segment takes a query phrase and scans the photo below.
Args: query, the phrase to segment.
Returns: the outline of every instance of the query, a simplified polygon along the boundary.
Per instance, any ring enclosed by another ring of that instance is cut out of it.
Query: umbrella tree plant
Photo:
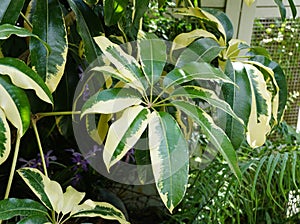
[[[0,11],[0,36],[2,49],[0,61],[0,163],[4,163],[10,153],[11,143],[11,131],[15,129],[17,134],[11,171],[5,198],[8,198],[15,170],[21,139],[31,124],[35,132],[42,158],[43,152],[36,124],[41,117],[56,116],[58,128],[66,125],[59,116],[77,114],[83,119],[88,119],[90,114],[99,114],[106,119],[106,124],[98,122],[103,135],[99,143],[104,144],[103,156],[105,165],[108,170],[122,158],[139,140],[143,136],[147,135],[152,170],[157,189],[163,202],[170,212],[179,204],[184,195],[187,186],[189,161],[189,138],[199,127],[216,149],[220,152],[239,181],[242,177],[235,151],[245,139],[251,147],[261,146],[272,129],[282,118],[286,100],[286,84],[284,75],[279,65],[272,61],[266,53],[250,47],[244,42],[232,39],[233,31],[232,24],[224,13],[208,9],[202,9],[191,5],[187,8],[181,7],[173,12],[179,15],[197,18],[201,27],[189,33],[179,34],[169,46],[152,34],[145,34],[140,28],[141,19],[148,6],[149,1],[93,1],[72,0],[64,1],[52,0],[40,2],[19,0],[16,5],[9,0],[4,0],[4,10]],[[88,72],[99,75],[105,80],[105,85],[86,101],[78,111],[60,112],[64,99],[55,96],[61,96],[64,88],[72,88],[61,82],[68,70],[72,66],[83,67],[96,60],[100,62]],[[23,38],[24,53],[18,59],[6,50],[8,41],[16,37]],[[212,108],[216,109],[225,122],[225,126],[220,124],[204,109],[200,106],[203,101]],[[32,107],[36,108],[37,103],[28,100],[28,90],[33,90],[38,98],[51,106],[39,102],[43,109],[31,115]],[[116,44],[129,41],[138,40],[130,49],[137,49],[136,53],[130,54]],[[224,100],[219,95],[220,91],[208,88],[208,82],[222,89]],[[38,173],[39,177],[48,181],[45,161],[43,161],[45,177]],[[19,201],[7,200],[0,203],[17,204],[24,207]],[[23,27],[15,25],[18,19],[22,21]],[[239,55],[241,50],[249,50],[248,54]],[[73,62],[69,68],[67,63],[71,57]],[[26,183],[32,188],[32,183],[24,178]],[[141,162],[137,151],[136,162]],[[26,8],[26,15],[20,11]],[[107,126],[109,120],[114,121]],[[166,61],[174,65],[169,66]]]

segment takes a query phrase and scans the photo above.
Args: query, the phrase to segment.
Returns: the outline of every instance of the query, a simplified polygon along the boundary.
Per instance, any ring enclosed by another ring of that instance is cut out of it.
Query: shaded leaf
[[[181,53],[176,63],[176,67],[181,67],[186,64],[192,62],[205,62],[209,63],[218,56],[221,51],[223,48],[214,40],[210,38],[203,38],[197,40],[190,45]]]
[[[19,16],[24,4],[25,0],[20,0],[16,1],[12,0],[3,0],[1,1],[0,14],[0,24],[4,24],[6,23],[11,24],[15,24]]]
[[[9,155],[11,148],[11,143],[10,128],[5,115],[4,111],[0,108],[0,165],[4,162],[5,162]]]
[[[48,1],[43,1],[37,4],[32,18],[32,22],[33,28],[32,32],[38,36],[43,40],[50,46],[51,50],[50,54],[46,51],[40,42],[35,39],[30,39],[30,52],[31,62],[34,69],[43,79],[51,92],[54,92],[61,79],[64,72],[66,61],[68,47],[67,34],[62,11],[58,0],[46,0]]]
[[[29,199],[22,199],[11,198],[0,201],[0,220],[7,220],[16,216],[40,216],[44,217],[48,215],[47,210],[44,206],[37,202]]]
[[[172,104],[180,110],[181,110],[194,120],[198,125],[200,125],[203,131],[210,141],[222,155],[224,157],[232,171],[240,182],[242,176],[238,164],[236,153],[229,139],[222,129],[215,125],[211,117],[200,108],[187,102],[183,101],[172,101]]]
[[[105,25],[107,26],[111,26],[116,24],[123,15],[125,11],[128,4],[128,0],[104,0],[103,5],[104,3],[104,17]]]

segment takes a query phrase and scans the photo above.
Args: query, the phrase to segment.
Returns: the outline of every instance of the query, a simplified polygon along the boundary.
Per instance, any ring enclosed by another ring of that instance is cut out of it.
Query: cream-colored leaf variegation
[[[8,92],[6,90],[1,84],[0,86],[0,106],[5,113],[5,114],[7,118],[12,124],[12,125],[18,129],[20,133],[23,133],[23,128],[22,119],[20,115],[19,111],[15,103]]]
[[[94,39],[96,43],[100,48],[107,59],[116,67],[120,74],[121,74],[128,80],[133,80],[132,84],[136,86],[134,87],[139,90],[142,94],[144,92],[144,88],[142,83],[140,82],[139,78],[135,72],[137,71],[133,71],[129,68],[132,66],[136,68],[136,69],[140,69],[140,65],[138,63],[135,58],[130,55],[125,53],[121,48],[121,47],[116,44],[112,43],[109,39],[103,36],[97,36],[99,37],[94,37]],[[114,50],[118,55],[119,56],[116,56],[109,52],[110,50]]]
[[[24,89],[30,89],[34,90],[37,96],[42,100],[50,104],[53,104],[52,100],[49,97],[46,93],[41,86],[32,79],[26,75],[21,71],[14,67],[7,65],[0,64],[0,73],[6,75],[8,75],[11,79],[12,83],[17,86]]]
[[[171,56],[175,50],[179,50],[180,49],[185,48],[196,40],[203,37],[206,38],[211,38],[216,41],[218,42],[217,38],[211,33],[205,30],[199,29],[197,29],[187,33],[182,33],[176,36],[173,42],[171,49]]]
[[[122,159],[125,154],[133,147],[140,138],[146,128],[148,124],[148,117],[150,113],[149,109],[139,105],[137,106],[129,107],[122,113],[121,117],[110,126],[107,136],[106,144],[105,145],[103,155],[104,162],[108,170],[112,166]],[[145,113],[143,117],[138,122],[137,126],[132,127],[133,123],[138,119],[141,112]],[[116,150],[120,151],[114,159],[113,157]],[[127,133],[130,136],[126,136]]]
[[[11,148],[11,139],[10,128],[5,115],[4,111],[0,108],[0,124],[1,128],[0,131],[3,133],[0,133],[1,142],[0,143],[0,165],[4,162],[5,162],[9,155]]]
[[[44,176],[44,190],[49,199],[50,202],[54,211],[58,213],[60,213],[62,210],[64,206],[64,195],[61,186],[55,181],[50,180],[48,177]]]
[[[78,212],[72,216],[75,217],[100,217],[109,220],[116,220],[121,224],[129,224],[129,222],[127,222],[125,217],[123,213],[112,205],[108,203],[104,202],[95,202],[91,200],[87,199],[83,204],[78,206]]]
[[[98,102],[98,103],[87,109],[82,113],[82,117],[87,114],[96,113],[109,114],[118,112],[132,105],[138,105],[142,102],[141,99],[137,98],[133,98],[127,97],[129,98],[110,99],[112,100]]]
[[[77,209],[77,205],[82,201],[85,196],[85,194],[84,192],[80,192],[75,189],[71,186],[67,187],[66,191],[63,195],[63,205],[61,210],[62,214],[66,214],[71,213],[71,215],[78,211]]]
[[[252,98],[251,111],[247,128],[247,141],[249,145],[253,148],[259,147],[264,144],[266,139],[266,135],[271,131],[270,123],[272,110],[272,106],[271,102],[272,96],[270,92],[268,91],[267,86],[262,73],[254,66],[249,64],[244,64],[245,68],[247,71],[247,73],[251,75],[250,82],[251,80],[251,86]],[[259,114],[257,110],[258,103],[263,103],[261,102],[257,102],[256,94],[260,95],[266,105],[266,114]]]
[[[276,80],[275,75],[272,69],[258,62],[254,61],[246,61],[245,63],[251,64],[258,67],[259,68],[265,70],[269,75],[273,84],[274,91],[275,95],[273,96],[272,103],[272,113],[274,120],[274,125],[278,124],[278,119],[277,115],[279,106],[279,89],[280,89]]]

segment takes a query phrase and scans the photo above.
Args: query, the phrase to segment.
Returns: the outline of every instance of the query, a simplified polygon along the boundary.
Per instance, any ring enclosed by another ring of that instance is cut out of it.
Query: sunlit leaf
[[[27,97],[24,91],[21,89],[11,84],[11,83],[0,76],[0,107],[5,114],[6,117],[12,124],[14,126],[18,129],[21,135],[22,135],[26,132],[29,127],[30,123],[30,116],[31,114],[30,109],[30,105]]]
[[[130,149],[134,147],[134,146],[141,136],[146,128],[148,124],[148,118],[150,113],[149,109],[142,106],[134,106],[128,108],[123,112],[121,117],[111,125],[108,132],[103,154],[104,162],[108,170],[112,166],[124,157],[124,156]]]
[[[149,122],[149,145],[152,168],[158,192],[163,202],[170,212],[172,213],[173,209],[178,205],[183,198],[187,187],[189,162],[188,147],[187,143],[182,133],[178,124],[170,114],[163,112],[154,112],[150,115]]]

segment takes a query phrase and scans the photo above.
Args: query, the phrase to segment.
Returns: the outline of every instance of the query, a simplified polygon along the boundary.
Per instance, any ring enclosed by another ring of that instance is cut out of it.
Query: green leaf
[[[44,206],[37,202],[29,199],[22,199],[11,198],[0,201],[0,220],[7,220],[12,218],[16,216],[44,216],[44,217],[48,215],[47,210]]]
[[[116,44],[112,43],[109,39],[103,36],[99,36],[94,38],[96,42],[101,49],[104,55],[106,60],[110,61],[125,78],[129,80],[133,80],[132,84],[136,86],[136,88],[140,90],[142,93],[147,87],[147,86],[144,82],[144,76],[143,74],[140,66],[134,57],[124,52],[121,47]]]
[[[236,84],[236,86],[229,84],[224,84],[222,87],[222,91],[224,99],[231,107],[235,114],[243,120],[245,125],[247,126],[251,110],[251,90],[249,78],[245,73],[247,73],[243,67],[239,68],[236,64],[235,69],[229,59],[226,64],[225,72],[230,79]],[[239,147],[245,138],[245,127],[238,122],[230,116],[225,115],[224,121],[226,120],[225,132],[230,139],[235,149],[239,148]]]
[[[30,89],[34,90],[37,96],[42,100],[48,103],[53,104],[53,99],[50,91],[42,79],[31,69],[22,61],[14,58],[10,58],[6,57],[4,58],[0,58],[0,74],[7,75],[9,76],[13,84],[21,88],[26,89]]]
[[[124,224],[128,224],[130,223],[126,221],[125,217],[122,212],[109,203],[103,202],[95,202],[90,200],[86,200],[83,204],[78,207],[79,211],[71,216],[75,218],[78,217],[100,217],[104,219],[111,220],[117,220],[119,223]],[[82,209],[79,208],[81,207]]]
[[[128,0],[104,0],[103,5],[104,3],[104,17],[105,25],[107,26],[111,26],[117,24],[117,23],[124,14],[125,11],[128,4]]]
[[[274,0],[274,1],[277,5],[279,9],[282,21],[284,21],[286,18],[286,9],[284,3],[283,4],[282,0]]]
[[[140,22],[141,18],[142,18],[148,9],[149,4],[150,2],[150,0],[134,0],[133,2],[134,6],[134,9],[132,17],[133,19],[133,25],[135,26],[136,30],[138,30],[140,25],[139,26]]]
[[[203,62],[192,62],[187,64],[180,68],[177,68],[168,73],[165,77],[163,83],[164,87],[167,89],[172,86],[177,85],[183,84],[183,83],[195,80],[202,80],[219,81],[227,83],[232,83],[232,81],[219,69],[214,67],[207,63]]]
[[[15,35],[21,37],[32,37],[40,41],[43,46],[45,51],[48,53],[51,51],[50,46],[44,41],[40,39],[41,38],[34,34],[33,34],[26,29],[9,24],[2,24],[4,25],[0,25],[0,40],[4,40],[9,38],[11,35]]]
[[[294,0],[288,0],[292,13],[294,20],[296,18],[297,14],[297,8],[294,2]]]
[[[180,67],[193,61],[194,62],[205,62],[209,63],[218,56],[221,51],[223,48],[214,40],[210,38],[201,38],[203,39],[199,39],[194,42],[186,49],[181,53],[176,63],[176,67]]]
[[[172,104],[180,110],[187,114],[187,116],[191,117],[197,124],[201,126],[205,134],[209,139],[210,141],[222,155],[224,157],[232,171],[240,182],[242,177],[238,164],[236,153],[229,139],[220,127],[216,126],[211,117],[200,108],[187,102],[181,101],[172,101]]]
[[[215,9],[211,8],[205,8],[203,10],[209,13],[215,17],[217,18],[218,22],[219,25],[223,26],[223,29],[225,32],[225,42],[229,42],[232,38],[234,33],[234,29],[232,24],[230,20],[226,14],[220,10]],[[221,32],[223,30],[221,29],[219,28]]]
[[[52,211],[53,207],[47,194],[45,190],[45,185],[47,181],[47,179],[39,170],[32,168],[23,168],[18,170],[17,171],[19,175],[20,175],[27,185],[33,192],[50,211],[51,209]]]
[[[109,89],[101,91],[100,91],[88,99],[85,103],[82,108],[82,113],[81,117],[82,117],[87,114],[94,113],[102,113],[106,114],[115,113],[133,105],[137,105],[141,103],[140,94],[139,96],[138,92],[132,89],[124,88],[115,88],[113,89]]]
[[[50,54],[47,52],[40,42],[35,39],[30,39],[30,52],[31,62],[34,69],[43,79],[51,92],[54,92],[61,79],[64,72],[66,61],[68,46],[66,27],[64,22],[62,10],[58,1],[59,0],[48,0],[37,3],[32,19],[33,28],[32,32],[38,36],[46,42],[50,46],[51,50]]]
[[[142,69],[148,81],[150,86],[153,86],[160,78],[164,68],[167,58],[166,49],[166,45],[164,41],[159,39],[156,35],[152,34],[146,34],[146,39],[142,39],[138,41],[139,55],[142,66]]]
[[[189,155],[188,146],[183,134],[182,133],[178,124],[170,114],[163,112],[159,112],[154,111],[149,118],[149,147],[153,172],[158,192],[163,202],[170,212],[172,213],[173,209],[180,203],[183,198],[187,188],[189,163]]]
[[[185,86],[181,88],[177,88],[169,95],[173,98],[184,96],[192,99],[197,98],[203,100],[204,100],[212,106],[218,108],[222,110],[232,117],[238,122],[242,125],[244,124],[243,120],[240,119],[234,112],[226,101],[222,100],[211,90],[205,89],[201,87],[197,86]]]
[[[100,49],[99,48],[94,42],[92,37],[91,32],[84,17],[83,16],[83,12],[81,12],[79,8],[81,4],[76,1],[72,0],[68,0],[68,2],[71,8],[75,14],[76,16],[77,30],[82,39],[85,51],[86,58],[88,62],[88,63],[92,63],[101,53]]]
[[[109,129],[105,145],[103,154],[104,162],[108,170],[115,164],[124,157],[125,154],[134,146],[141,136],[145,130],[148,124],[148,118],[150,113],[149,109],[139,105],[137,106],[129,107],[122,113],[121,117],[112,124]]]
[[[3,0],[1,1],[0,14],[0,24],[4,24],[6,23],[11,24],[15,24],[18,18],[23,7],[24,3],[25,0],[20,0],[16,1],[12,0]]]
[[[9,155],[11,148],[11,143],[10,128],[8,123],[6,119],[4,111],[0,108],[0,165],[4,162],[5,162]]]
[[[26,218],[24,218],[16,224],[38,224],[36,223],[43,224],[48,224],[50,223],[47,217],[45,216],[30,216]]]
[[[0,107],[4,112],[7,119],[11,122],[13,126],[17,128],[21,135],[21,136],[26,132],[29,127],[30,123],[30,105],[27,97],[24,91],[21,89],[13,85],[7,80],[0,76]]]

